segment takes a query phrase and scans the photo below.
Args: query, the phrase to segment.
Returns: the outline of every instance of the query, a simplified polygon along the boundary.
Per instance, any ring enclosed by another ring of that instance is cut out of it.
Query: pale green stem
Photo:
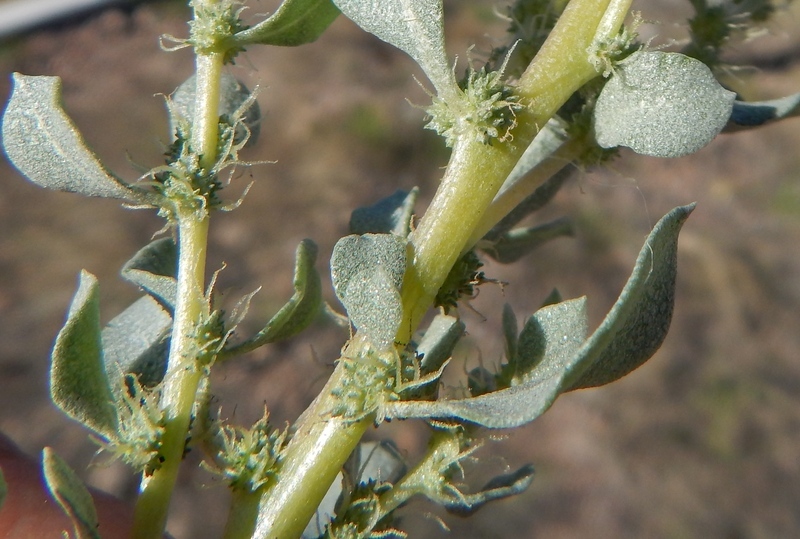
[[[165,376],[162,405],[166,416],[159,454],[163,465],[148,478],[143,479],[141,492],[136,504],[133,539],[160,538],[165,527],[169,504],[183,455],[198,387],[202,373],[195,363],[197,348],[197,330],[200,321],[207,317],[207,305],[204,298],[204,280],[208,224],[208,216],[191,214],[179,217],[179,243],[178,286],[173,329],[167,372]]]
[[[200,328],[209,315],[205,292],[205,274],[209,219],[207,208],[202,200],[173,200],[178,232],[179,253],[175,310],[168,364],[163,384],[162,405],[165,414],[163,434],[159,451],[162,464],[150,477],[143,478],[140,495],[136,505],[132,538],[137,539],[150,539],[162,536],[172,495],[185,448],[199,385],[204,373],[195,362],[200,348]],[[192,147],[200,155],[203,168],[209,172],[216,159],[218,119],[219,83],[223,56],[218,54],[204,55],[198,54],[196,59],[197,79],[197,101],[192,126]]]
[[[333,481],[369,426],[373,423],[374,417],[370,415],[358,421],[332,416],[332,410],[340,400],[331,393],[342,381],[344,375],[344,365],[340,362],[326,385],[315,400],[298,421],[297,428],[281,463],[278,482],[270,486],[263,498],[253,539],[295,539],[301,535]]]
[[[220,81],[224,57],[221,53],[207,55],[198,55],[196,59],[197,76],[196,81],[196,102],[195,117],[192,127],[191,147],[200,157],[201,167],[208,172],[216,162],[217,156],[219,117]]]
[[[517,92],[526,108],[518,114],[512,142],[488,145],[475,141],[473,137],[455,143],[448,168],[434,198],[416,230],[411,235],[412,261],[406,273],[402,290],[404,317],[396,341],[407,344],[425,312],[430,308],[439,289],[505,180],[537,132],[576,90],[599,73],[590,59],[590,52],[595,41],[613,37],[626,14],[630,0],[571,0],[547,40],[519,81]],[[603,35],[596,35],[602,23]]]
[[[259,508],[259,502],[262,496],[261,489],[254,492],[240,490],[234,490],[232,493],[232,498],[225,529],[223,539],[250,539],[253,535],[254,529]]]
[[[487,209],[485,213],[462,250],[461,255],[469,250],[520,203],[546,181],[579,156],[586,146],[583,141],[572,139],[566,142],[550,156],[532,169],[522,178],[513,185],[498,194]]]
[[[537,119],[537,125],[543,125],[579,87],[598,75],[597,67],[590,61],[590,55],[597,43],[607,41],[616,36],[629,9],[631,0],[571,0],[540,50],[518,82],[517,91],[523,100],[533,111]]]

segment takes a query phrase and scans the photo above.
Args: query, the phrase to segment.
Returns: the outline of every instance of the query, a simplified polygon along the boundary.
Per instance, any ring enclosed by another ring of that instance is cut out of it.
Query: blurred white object
[[[0,3],[0,39],[55,21],[59,19],[104,6],[109,5],[130,3],[132,0],[11,0]]]

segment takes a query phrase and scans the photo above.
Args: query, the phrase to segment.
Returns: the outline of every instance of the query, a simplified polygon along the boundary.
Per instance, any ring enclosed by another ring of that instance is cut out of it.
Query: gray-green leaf
[[[724,131],[735,131],[748,128],[758,127],[775,121],[800,115],[800,92],[786,97],[767,101],[754,102],[734,101],[732,114]]]
[[[340,12],[331,0],[284,0],[277,10],[267,19],[245,30],[238,32],[234,37],[235,41],[242,46],[253,44],[261,44],[281,46],[297,46],[315,41],[330,25],[338,16]]]
[[[659,157],[676,157],[696,152],[710,142],[725,126],[731,114],[735,94],[725,89],[716,81],[708,67],[699,61],[679,53],[653,51],[634,53],[616,66],[616,70],[599,95],[594,113],[594,126],[598,144],[605,148],[626,146],[641,154]]]
[[[367,335],[372,343],[379,348],[385,348],[392,344],[402,319],[402,307],[399,290],[401,286],[406,267],[406,240],[392,234],[366,234],[361,236],[351,235],[340,239],[335,246],[331,258],[331,274],[335,293],[344,306],[353,324]]]
[[[365,234],[369,233],[384,234],[393,234],[403,237],[407,237],[410,231],[414,208],[418,194],[418,189],[414,188],[409,192],[399,190],[371,206],[356,209],[352,212],[349,226],[351,234]]]
[[[437,371],[451,356],[456,345],[464,334],[466,326],[463,321],[455,317],[443,314],[437,314],[433,319],[426,330],[424,335],[417,347],[417,353],[422,355],[421,366],[423,373],[429,373]]]
[[[541,415],[550,407],[560,392],[565,374],[573,367],[578,357],[577,353],[586,335],[585,297],[541,308],[531,318],[538,330],[542,358],[530,372],[519,371],[517,378],[523,383],[511,387],[471,398],[449,400],[390,403],[385,406],[388,418],[454,418],[492,428],[512,428],[529,422]]]
[[[469,494],[463,493],[445,505],[446,511],[462,516],[469,516],[491,501],[502,499],[519,494],[527,489],[533,481],[535,471],[533,465],[526,465],[514,472],[494,477],[481,488],[479,492]]]
[[[682,226],[694,208],[693,204],[674,209],[657,223],[639,254],[633,271],[617,301],[602,323],[582,347],[580,363],[588,366],[571,373],[564,390],[570,390],[604,385],[621,378],[647,361],[659,348],[667,334],[673,310],[677,265],[677,240]]]
[[[76,473],[49,447],[45,447],[42,454],[43,472],[46,483],[50,493],[73,523],[76,539],[101,539],[98,530],[99,522],[93,500],[88,490]]]
[[[110,321],[101,333],[104,361],[107,374],[133,374],[137,376],[141,385],[147,387],[153,386],[161,381],[165,373],[172,325],[172,318],[152,296],[143,296]]]
[[[166,308],[173,311],[176,298],[177,284],[176,278],[178,258],[177,247],[172,238],[167,237],[153,241],[138,251],[123,267],[121,271],[122,277],[143,289],[161,301]]]
[[[30,76],[14,73],[14,89],[3,118],[3,144],[9,160],[32,182],[45,188],[93,196],[123,199],[140,204],[153,204],[154,195],[129,185],[107,171],[97,157],[86,145],[77,128],[61,107],[61,82],[58,77]]]
[[[445,50],[442,0],[333,0],[342,13],[366,31],[409,54],[423,70],[436,89],[439,96],[445,98],[459,91],[453,72],[448,62]]]
[[[293,284],[295,292],[288,302],[275,314],[258,334],[243,342],[225,349],[222,355],[226,357],[246,352],[266,344],[289,338],[306,328],[318,315],[322,307],[321,282],[315,266],[318,249],[315,243],[309,239],[305,239],[297,246]]]
[[[648,237],[639,255],[633,272],[614,306],[598,329],[582,344],[586,322],[584,299],[571,300],[540,309],[531,320],[541,328],[527,346],[518,342],[518,355],[524,357],[523,346],[529,347],[535,357],[543,355],[543,360],[526,362],[534,368],[529,372],[515,370],[511,379],[516,385],[472,398],[448,400],[387,403],[385,407],[386,418],[439,418],[458,419],[492,428],[512,428],[531,421],[546,411],[559,394],[570,390],[607,384],[627,374],[650,358],[663,341],[668,329],[673,308],[677,257],[677,240],[681,227],[693,209],[694,204],[674,209],[660,220]],[[544,353],[539,352],[543,342]]]
[[[117,430],[117,416],[104,365],[99,317],[98,287],[96,277],[82,270],[78,289],[72,301],[65,324],[57,336],[53,351],[50,376],[51,396],[54,403],[69,416],[106,438],[113,438]]]

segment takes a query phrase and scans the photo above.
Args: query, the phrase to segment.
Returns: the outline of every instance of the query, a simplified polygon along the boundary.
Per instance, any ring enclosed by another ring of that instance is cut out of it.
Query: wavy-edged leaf
[[[511,428],[530,422],[549,408],[560,392],[564,374],[574,367],[578,351],[586,336],[586,325],[585,298],[578,298],[540,309],[531,318],[539,333],[543,357],[530,372],[514,373],[523,383],[511,387],[471,398],[449,400],[390,403],[386,405],[387,417],[398,418],[422,417],[427,418],[454,418],[492,428]]]
[[[331,273],[333,286],[337,296],[344,306],[351,321],[359,330],[363,330],[373,344],[382,349],[392,344],[402,318],[402,305],[400,297],[400,291],[406,267],[407,241],[393,234],[366,234],[347,236],[339,240],[333,250],[331,261]]]
[[[330,25],[338,16],[340,12],[331,0],[284,0],[275,12],[268,18],[253,26],[234,35],[234,40],[240,45],[260,44],[282,46],[297,46],[315,41]]]
[[[176,278],[178,259],[177,246],[171,237],[165,237],[151,242],[136,253],[123,267],[121,271],[122,277],[143,289],[161,301],[163,305],[171,311],[174,309],[177,291],[177,283]]]
[[[76,539],[101,539],[98,530],[99,522],[92,497],[85,485],[73,470],[49,447],[45,447],[42,454],[43,472],[46,483],[50,493],[73,523]]]
[[[587,368],[571,373],[564,390],[570,390],[605,385],[626,375],[644,363],[658,350],[667,334],[673,310],[677,265],[677,241],[682,226],[696,206],[693,204],[676,208],[661,219],[652,230],[639,254],[633,271],[618,299],[602,323],[581,349],[580,363]]]
[[[574,236],[574,228],[572,222],[569,218],[561,218],[551,222],[529,227],[513,229],[499,237],[496,241],[490,244],[485,242],[480,245],[480,249],[496,261],[504,264],[513,263],[553,239],[566,236]]]
[[[107,438],[113,438],[117,430],[117,415],[113,403],[113,397],[104,366],[99,315],[98,287],[96,277],[85,271],[81,271],[78,289],[71,303],[65,324],[57,336],[53,350],[50,376],[51,396],[54,403],[69,416]]]
[[[800,116],[800,92],[792,95],[777,99],[757,102],[734,101],[731,115],[724,131],[733,131],[762,126],[783,119]]]
[[[255,349],[263,345],[283,340],[295,335],[307,327],[318,315],[323,305],[320,278],[315,266],[318,250],[316,244],[309,239],[303,239],[296,249],[293,284],[295,292],[289,300],[269,321],[256,335],[247,340],[225,349],[222,355],[228,357]]]
[[[97,157],[86,145],[77,128],[61,107],[61,81],[58,77],[30,76],[13,73],[14,88],[3,118],[2,132],[4,149],[10,161],[32,182],[44,188],[92,196],[122,199],[140,204],[153,204],[155,195],[129,185],[107,171]]]
[[[491,501],[502,499],[522,493],[529,487],[533,480],[535,471],[533,465],[526,465],[512,473],[500,475],[493,478],[482,487],[479,492],[467,494],[463,493],[452,501],[445,504],[445,508],[448,512],[463,516],[469,516]]]
[[[594,126],[598,144],[605,148],[625,146],[641,154],[659,157],[676,157],[694,153],[710,142],[725,126],[731,115],[735,94],[723,88],[716,80],[707,66],[699,61],[679,53],[652,51],[634,53],[616,66],[615,71],[599,95],[594,112]]]
[[[141,385],[147,387],[154,386],[162,380],[166,369],[172,323],[172,318],[152,296],[143,296],[110,321],[102,331],[101,336],[106,372],[111,375],[115,373],[136,375]]]
[[[413,213],[419,190],[415,187],[409,192],[400,190],[370,206],[356,209],[352,212],[349,225],[351,234],[365,234],[369,233],[382,234],[394,234],[406,238],[410,232]]]
[[[529,374],[514,375],[521,384],[471,398],[449,400],[387,403],[384,410],[387,418],[441,418],[458,419],[492,428],[512,428],[531,421],[546,411],[561,392],[607,384],[627,374],[650,358],[662,343],[669,327],[673,307],[677,261],[677,240],[681,227],[694,208],[693,204],[674,209],[660,220],[651,232],[640,252],[634,269],[617,301],[600,326],[585,343],[585,314],[584,299],[572,300],[539,309],[532,319],[542,326],[540,338],[532,340],[535,346],[545,343],[544,359],[537,363]]]
[[[422,69],[436,89],[439,97],[446,97],[459,92],[453,71],[449,64],[445,50],[442,0],[333,0],[342,13],[366,31],[400,49],[413,58]]]

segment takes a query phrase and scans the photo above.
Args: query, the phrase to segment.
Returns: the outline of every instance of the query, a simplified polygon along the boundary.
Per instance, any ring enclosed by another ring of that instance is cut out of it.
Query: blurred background
[[[537,220],[569,215],[577,224],[577,238],[557,240],[510,267],[486,263],[486,276],[511,283],[504,287],[485,285],[465,314],[469,335],[459,352],[468,367],[502,360],[498,323],[503,302],[511,303],[520,319],[532,313],[554,286],[567,298],[588,295],[592,325],[598,324],[621,290],[649,228],[668,210],[695,200],[699,204],[680,237],[677,309],[666,344],[646,366],[608,387],[567,394],[544,416],[521,430],[493,433],[480,453],[487,458],[468,470],[468,482],[477,488],[491,474],[532,462],[538,471],[531,488],[519,497],[493,504],[465,521],[419,500],[405,508],[402,526],[414,537],[440,537],[448,525],[454,538],[544,537],[774,538],[796,536],[800,531],[800,119],[754,131],[722,136],[694,156],[671,160],[643,158],[626,151],[604,171],[580,170]],[[422,128],[423,112],[408,103],[426,105],[430,100],[411,75],[423,78],[409,59],[340,17],[317,43],[293,49],[256,48],[240,56],[230,72],[259,90],[264,120],[259,141],[243,158],[276,162],[236,171],[227,194],[234,201],[251,181],[254,185],[238,211],[218,214],[212,224],[210,272],[226,264],[218,283],[231,302],[262,285],[252,304],[247,326],[254,331],[290,297],[294,248],[306,236],[320,245],[318,268],[326,281],[326,298],[336,304],[328,282],[327,260],[335,240],[346,234],[350,211],[401,189],[421,188],[420,212],[434,192],[448,156],[440,139]],[[94,485],[123,497],[135,496],[138,481],[121,465],[108,463],[82,429],[55,410],[48,397],[48,355],[83,267],[100,279],[103,319],[109,320],[140,294],[118,277],[119,267],[163,226],[152,212],[120,208],[119,203],[45,191],[27,182],[3,160],[0,173],[0,428],[32,455],[51,445]],[[128,181],[160,163],[169,135],[163,98],[193,71],[191,51],[163,52],[159,35],[186,36],[189,11],[181,1],[159,1],[90,10],[23,33],[8,33],[0,46],[0,102],[8,99],[11,71],[62,77],[65,108],[106,165]],[[251,424],[267,406],[276,425],[294,419],[319,390],[347,334],[321,322],[303,335],[218,368],[213,385],[224,415],[236,423]],[[730,62],[751,67],[731,73],[737,89],[747,100],[769,99],[800,91],[800,12],[796,5],[777,16],[768,36],[732,47]],[[191,465],[182,478],[169,527],[176,539],[219,536],[227,508],[227,493],[218,479]],[[489,0],[445,1],[449,54],[480,59],[503,39],[506,23],[496,15],[506,5]],[[637,4],[645,20],[661,22],[643,27],[655,45],[683,37],[692,6],[683,0]],[[424,449],[427,427],[411,422],[393,422],[370,434],[374,438],[392,437],[411,460]],[[249,2],[251,16],[274,11],[277,1]]]

